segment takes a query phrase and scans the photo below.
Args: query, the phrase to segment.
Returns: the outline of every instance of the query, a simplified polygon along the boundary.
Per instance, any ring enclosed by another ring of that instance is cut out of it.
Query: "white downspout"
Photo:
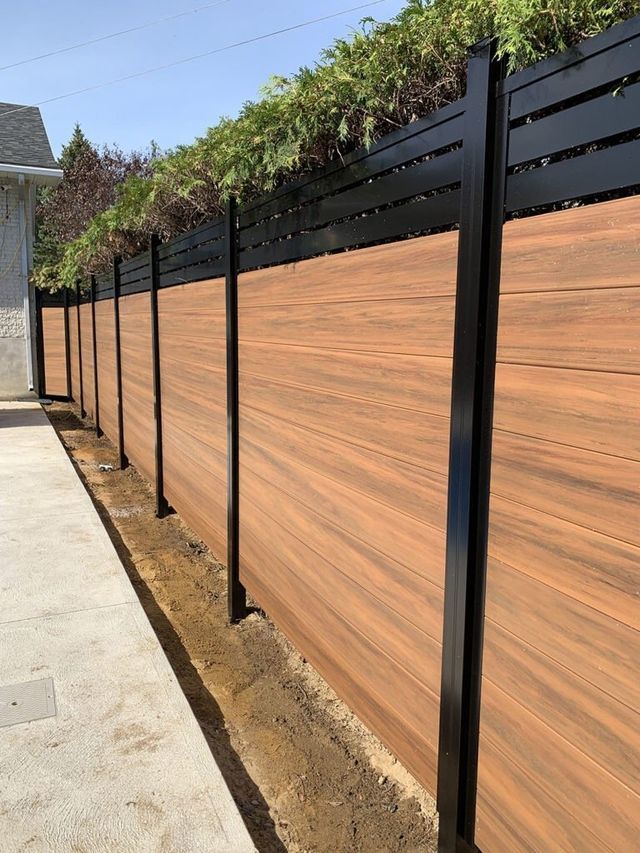
[[[25,197],[25,179],[24,174],[19,174],[18,178],[19,188],[19,204],[18,211],[19,217],[18,230],[20,242],[20,274],[22,281],[22,287],[24,310],[24,328],[26,352],[28,390],[32,391],[34,387],[33,362],[31,331],[31,308],[29,292],[29,275],[27,237],[28,220],[27,219]]]

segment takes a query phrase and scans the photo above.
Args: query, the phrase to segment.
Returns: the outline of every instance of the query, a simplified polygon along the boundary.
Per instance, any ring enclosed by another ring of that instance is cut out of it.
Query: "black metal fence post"
[[[98,360],[96,330],[95,301],[96,291],[96,283],[95,276],[91,275],[90,282],[92,333],[93,365],[94,381],[94,415],[95,429],[97,437],[101,437],[103,433],[100,426],[99,390],[98,369]]]
[[[44,335],[43,324],[43,312],[42,307],[43,295],[41,290],[35,287],[35,307],[36,315],[35,319],[36,331],[36,358],[37,380],[37,392],[39,398],[43,398],[46,392],[45,373]]]
[[[151,337],[153,362],[153,399],[155,426],[155,480],[156,502],[156,517],[161,518],[167,515],[169,508],[164,492],[163,448],[160,361],[160,352],[158,306],[159,268],[158,248],[160,241],[156,234],[151,236],[149,248],[150,288]]]
[[[239,401],[238,378],[238,302],[237,289],[238,279],[237,208],[235,199],[231,198],[227,201],[225,228],[226,275],[226,329],[227,413],[227,560],[228,582],[228,614],[230,622],[237,622],[246,616],[246,591],[239,578]]]
[[[81,324],[80,299],[80,284],[79,280],[76,280],[75,288],[76,290],[77,327],[78,351],[78,364],[79,374],[80,396],[80,417],[83,418],[87,415],[84,406],[83,370],[82,367],[82,347]]]
[[[472,49],[468,65],[456,305],[452,391],[442,674],[438,778],[438,808],[440,813],[439,850],[447,853],[474,848],[481,676],[488,523],[493,400],[502,228],[504,217],[504,190],[506,175],[507,106],[503,99],[498,107],[497,84],[503,70],[495,58],[494,43],[487,38]]]
[[[69,308],[69,293],[66,286],[63,291],[64,328],[65,354],[65,367],[66,375],[67,397],[70,402],[73,399],[72,392],[71,354],[70,349],[70,331]]]
[[[124,449],[124,428],[122,382],[119,302],[120,296],[120,257],[114,257],[113,262],[114,311],[115,347],[116,382],[116,397],[118,432],[118,456],[120,469],[128,468],[129,462]]]

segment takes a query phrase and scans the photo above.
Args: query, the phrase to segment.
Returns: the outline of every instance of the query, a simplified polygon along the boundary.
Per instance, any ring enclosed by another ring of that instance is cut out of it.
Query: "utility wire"
[[[35,107],[38,107],[67,98],[94,91],[122,82],[174,67],[250,44],[265,40],[272,37],[300,29],[315,24],[329,20],[348,13],[379,5],[388,0],[373,0],[373,2],[368,2],[324,16],[237,42],[148,69],[130,74],[37,102],[0,113],[0,120],[5,116]]]
[[[133,27],[104,35],[38,55],[20,60],[0,67],[0,71],[3,71],[75,50],[81,48],[145,29],[162,23],[170,21],[212,8],[216,7],[231,0],[216,0],[214,2],[171,15],[148,21]]]

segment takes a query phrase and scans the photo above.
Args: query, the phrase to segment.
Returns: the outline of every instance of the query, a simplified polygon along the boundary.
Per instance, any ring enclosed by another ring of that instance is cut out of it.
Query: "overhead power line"
[[[100,36],[81,42],[11,63],[0,67],[0,71],[6,70],[55,56],[88,46],[112,39],[180,18],[222,5],[231,0],[216,0],[214,2],[171,15],[151,20],[129,28]]]
[[[338,17],[348,13],[379,5],[388,0],[372,0],[374,1],[361,4],[327,15],[230,44],[154,67],[96,84],[30,104],[0,113],[0,120],[6,116],[23,110],[41,106],[68,98],[94,91],[119,83],[145,76],[159,71],[164,70],[264,40]]]

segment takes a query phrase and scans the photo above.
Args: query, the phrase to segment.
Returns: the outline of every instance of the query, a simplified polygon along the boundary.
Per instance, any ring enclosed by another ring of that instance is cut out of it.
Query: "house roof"
[[[56,169],[58,165],[53,155],[40,112],[39,107],[25,106],[0,102],[0,164],[21,165]]]

